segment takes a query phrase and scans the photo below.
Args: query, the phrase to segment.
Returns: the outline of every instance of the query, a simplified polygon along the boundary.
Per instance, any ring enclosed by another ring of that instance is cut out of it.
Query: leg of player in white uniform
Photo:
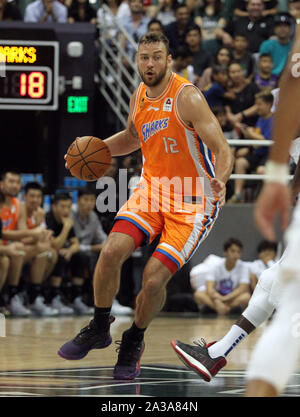
[[[280,277],[282,285],[284,290],[281,297],[278,312],[272,324],[263,335],[256,346],[249,367],[247,377],[249,381],[246,396],[275,396],[282,392],[291,374],[296,367],[300,352],[300,336],[298,327],[299,317],[300,283],[300,271],[298,262],[300,239],[300,204],[299,201],[294,213],[293,220],[287,232],[288,246],[281,264]]]

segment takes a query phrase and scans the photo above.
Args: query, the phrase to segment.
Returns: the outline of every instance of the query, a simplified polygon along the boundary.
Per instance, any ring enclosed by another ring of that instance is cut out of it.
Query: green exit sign
[[[68,113],[87,113],[88,111],[88,97],[86,96],[69,96],[67,100],[67,109]]]

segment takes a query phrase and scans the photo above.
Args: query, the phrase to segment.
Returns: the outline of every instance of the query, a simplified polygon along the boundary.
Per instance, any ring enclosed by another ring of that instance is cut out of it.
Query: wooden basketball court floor
[[[120,340],[122,332],[130,326],[133,317],[118,316],[111,328],[113,342],[107,349],[91,351],[86,358],[79,361],[67,361],[57,356],[57,350],[63,343],[71,338],[88,323],[90,317],[24,318],[14,318],[6,319],[6,337],[0,337],[0,397],[49,397],[111,397],[127,397],[131,396],[144,397],[243,397],[245,385],[245,372],[254,346],[265,326],[260,327],[236,348],[228,358],[228,364],[210,383],[206,383],[193,372],[184,367],[169,344],[173,338],[189,343],[203,336],[208,341],[219,340],[234,322],[235,318],[202,317],[194,314],[161,313],[152,323],[145,335],[146,348],[142,358],[141,375],[133,381],[117,381],[112,378],[112,371],[117,357],[115,341]],[[300,396],[300,370],[292,376],[283,396]]]

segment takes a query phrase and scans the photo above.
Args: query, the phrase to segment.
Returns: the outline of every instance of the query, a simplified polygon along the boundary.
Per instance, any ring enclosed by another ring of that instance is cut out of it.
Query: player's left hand
[[[219,205],[220,207],[224,206],[225,202],[226,192],[226,187],[224,183],[220,180],[216,178],[213,178],[210,183],[215,196],[215,197],[219,199]]]
[[[284,229],[288,226],[290,214],[291,199],[291,195],[289,187],[278,183],[266,183],[263,188],[258,198],[254,213],[254,219],[261,232],[265,237],[267,239],[274,242],[276,239],[274,228],[274,222],[277,212],[280,216],[282,229]]]

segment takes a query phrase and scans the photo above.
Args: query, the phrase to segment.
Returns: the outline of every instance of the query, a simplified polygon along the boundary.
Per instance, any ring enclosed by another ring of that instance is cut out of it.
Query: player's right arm
[[[140,142],[138,134],[132,120],[132,116],[134,108],[136,97],[136,90],[132,96],[130,100],[130,110],[128,118],[127,125],[126,129],[104,140],[104,141],[109,148],[112,156],[120,156],[129,154],[139,149],[140,147]]]

